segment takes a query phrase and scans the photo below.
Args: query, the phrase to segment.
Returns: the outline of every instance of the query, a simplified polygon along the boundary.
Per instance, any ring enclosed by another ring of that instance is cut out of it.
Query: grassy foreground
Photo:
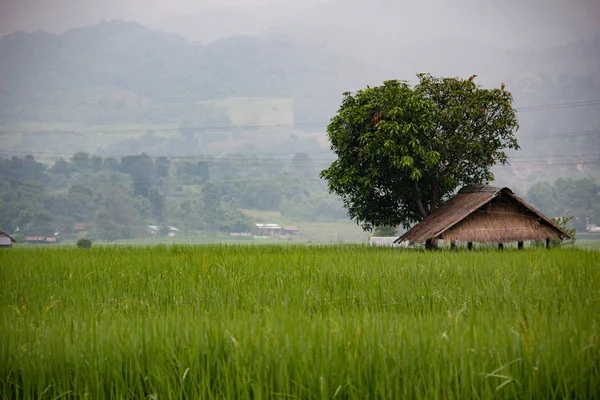
[[[313,247],[291,246],[157,246],[144,248],[132,247],[8,249],[0,252],[0,398],[16,399],[35,398],[307,398],[311,399],[376,398],[598,398],[600,394],[600,352],[598,348],[600,315],[600,252],[580,250],[546,250],[466,252],[426,252],[349,246]]]

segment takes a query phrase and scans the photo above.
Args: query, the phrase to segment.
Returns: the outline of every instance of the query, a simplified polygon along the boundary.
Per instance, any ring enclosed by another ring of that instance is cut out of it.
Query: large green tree
[[[475,83],[475,75],[467,79],[434,77],[429,74],[418,74],[419,82],[415,87],[404,81],[386,81],[382,86],[360,90],[354,94],[345,92],[340,109],[332,119],[327,130],[332,149],[338,157],[321,175],[328,183],[330,191],[341,197],[350,217],[360,223],[364,229],[370,230],[375,226],[408,226],[428,216],[454,193],[459,186],[470,184],[484,184],[493,180],[492,165],[508,163],[506,149],[519,149],[515,135],[518,125],[512,95],[504,87],[491,89],[482,88]]]

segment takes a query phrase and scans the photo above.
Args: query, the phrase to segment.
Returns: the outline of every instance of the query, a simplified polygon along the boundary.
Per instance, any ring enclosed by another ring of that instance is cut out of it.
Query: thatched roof
[[[401,236],[396,242],[422,243],[429,239],[442,239],[450,241],[493,243],[499,243],[515,241],[538,240],[549,238],[569,238],[568,233],[533,207],[517,196],[508,188],[502,188],[487,186],[469,186],[460,190],[457,195],[418,224]]]

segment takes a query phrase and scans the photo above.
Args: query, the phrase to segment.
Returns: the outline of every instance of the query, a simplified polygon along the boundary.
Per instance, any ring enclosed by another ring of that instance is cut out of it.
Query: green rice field
[[[378,398],[481,399],[519,398],[532,399],[600,399],[600,251],[579,249],[434,252],[354,246],[174,246],[84,248],[54,247],[2,249],[0,258],[0,399],[197,399],[374,399]]]

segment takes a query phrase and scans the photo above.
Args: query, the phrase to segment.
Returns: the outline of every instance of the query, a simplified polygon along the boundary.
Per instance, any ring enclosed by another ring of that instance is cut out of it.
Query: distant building
[[[171,226],[148,225],[147,228],[149,233],[154,235],[159,234],[161,234],[161,231],[166,231],[167,236],[172,237],[174,237],[178,235],[180,231],[178,228]]]
[[[281,232],[284,235],[297,235],[299,231],[298,227],[294,226],[283,226]]]
[[[0,248],[11,248],[13,243],[15,242],[14,238],[2,229],[0,227]]]
[[[83,223],[74,223],[73,226],[73,232],[77,234],[86,231],[86,225]]]
[[[231,232],[229,235],[229,236],[234,237],[249,237],[251,238],[253,236],[251,232]]]
[[[600,233],[600,227],[597,226],[592,224],[593,225],[588,225],[586,231],[592,233]]]
[[[38,244],[46,243],[46,237],[42,236],[27,236],[25,239],[26,244],[27,243]]]
[[[408,247],[408,242],[399,243],[395,243],[396,238],[398,237],[390,237],[374,236],[369,238],[369,242],[370,246],[385,247]]]
[[[258,228],[260,237],[261,236],[270,236],[281,235],[282,233],[282,228],[280,225],[271,223],[267,223],[265,224],[261,223],[257,223],[254,225]]]
[[[54,244],[58,242],[57,238],[55,237],[35,236],[28,236],[24,239],[26,243],[35,244]]]

